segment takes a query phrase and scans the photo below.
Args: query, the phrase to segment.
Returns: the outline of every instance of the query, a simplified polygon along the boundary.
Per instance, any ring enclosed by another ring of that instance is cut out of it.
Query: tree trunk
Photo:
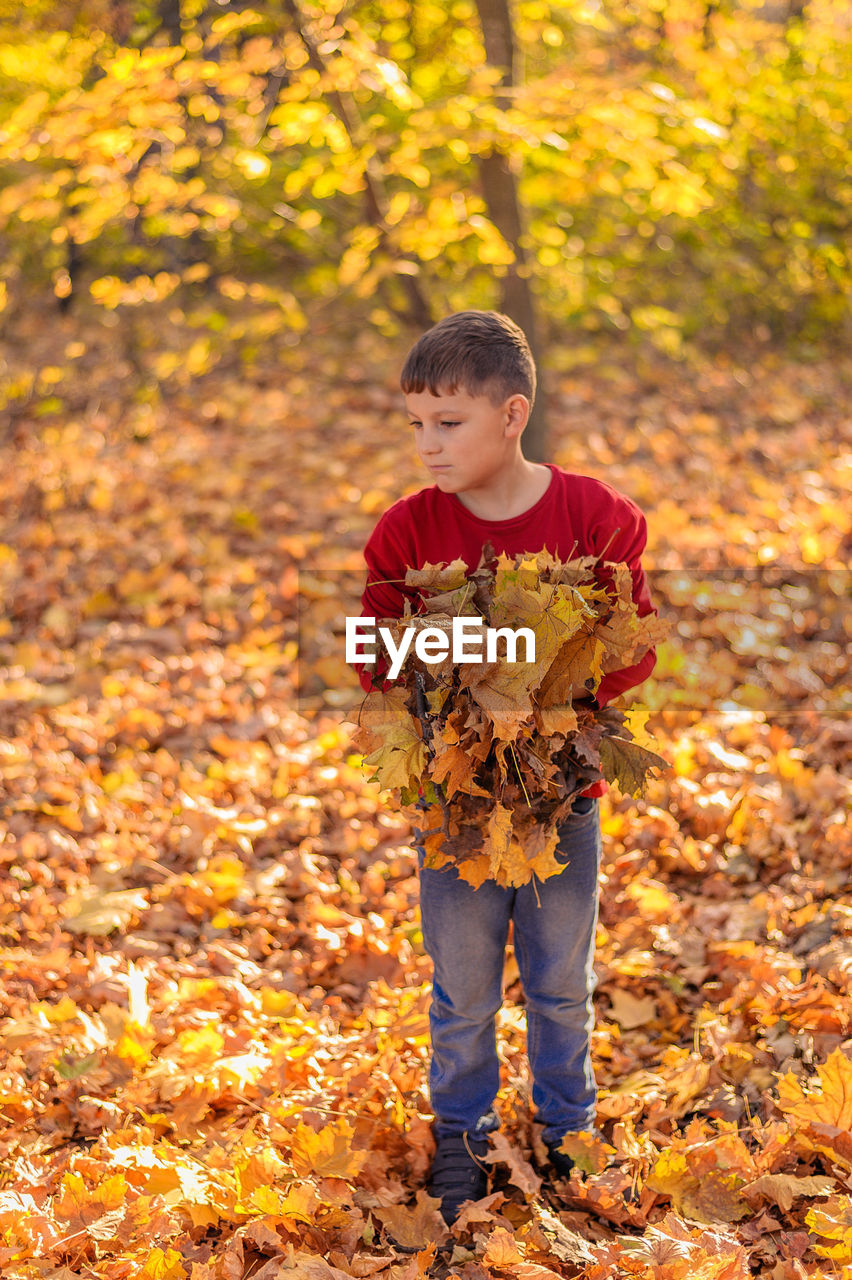
[[[539,330],[534,297],[529,282],[529,260],[522,243],[523,221],[516,180],[509,156],[495,148],[481,159],[479,167],[482,188],[490,219],[514,252],[514,260],[502,282],[502,308],[526,333],[541,378],[541,354]],[[516,84],[517,55],[508,0],[476,0],[488,64],[502,69],[501,86],[508,91]],[[547,428],[542,395],[539,391],[537,403],[524,436],[524,454],[532,460],[543,461],[547,453]],[[505,108],[510,100],[508,94],[498,94],[498,105]]]
[[[712,25],[713,18],[719,9],[718,0],[708,0],[705,9],[702,30],[702,46],[705,50],[709,50],[714,44]]]
[[[385,247],[388,237],[388,229],[385,217],[388,201],[384,183],[384,177],[377,156],[371,155],[366,160],[363,174],[365,182],[364,200],[366,221],[378,230],[380,247]],[[355,101],[351,96],[332,87],[326,93],[326,98],[331,109],[341,122],[353,146],[357,148],[363,136],[362,124]],[[316,42],[307,27],[299,7],[298,0],[282,0],[282,7],[291,19],[293,29],[302,41],[311,67],[323,78],[328,69],[321,48]],[[415,275],[403,274],[400,283],[407,296],[408,310],[403,318],[421,329],[431,327],[433,320],[427,299],[423,294]],[[397,257],[414,262],[413,256],[397,253]]]

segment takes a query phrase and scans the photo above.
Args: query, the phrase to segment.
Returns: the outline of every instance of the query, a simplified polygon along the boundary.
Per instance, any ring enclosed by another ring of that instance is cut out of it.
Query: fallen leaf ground
[[[156,365],[187,338],[165,311],[137,350],[116,326],[31,315],[4,342],[8,377],[38,371],[12,416],[0,486],[7,521],[0,551],[5,616],[0,625],[0,760],[4,785],[0,858],[0,1275],[189,1280],[480,1277],[765,1277],[852,1276],[852,838],[850,834],[850,361],[829,357],[796,363],[771,352],[726,354],[686,368],[615,352],[552,377],[553,460],[622,487],[647,511],[652,590],[675,629],[642,693],[652,733],[672,767],[638,802],[612,792],[601,802],[604,840],[594,1054],[605,1143],[580,1143],[570,1182],[543,1179],[524,1051],[523,997],[510,949],[500,1029],[502,1080],[492,1194],[447,1236],[422,1186],[432,1146],[425,1083],[429,970],[418,925],[416,870],[406,825],[352,757],[342,716],[356,696],[342,661],[342,619],[358,595],[361,545],[387,503],[422,484],[393,379],[402,349],[365,334],[319,333],[193,374],[191,359]]]

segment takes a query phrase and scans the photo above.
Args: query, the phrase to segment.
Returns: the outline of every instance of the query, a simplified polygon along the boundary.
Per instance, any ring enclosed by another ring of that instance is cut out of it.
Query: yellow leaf
[[[112,1050],[117,1057],[129,1063],[136,1069],[143,1067],[150,1061],[156,1037],[152,1032],[136,1024],[132,1021],[128,1021],[125,1025]]]
[[[367,1152],[352,1150],[353,1128],[346,1119],[339,1119],[317,1131],[302,1123],[298,1124],[291,1138],[291,1162],[298,1176],[309,1176],[313,1174],[323,1177],[353,1178],[359,1173],[367,1159]]]
[[[66,903],[64,909],[67,913],[65,923],[67,928],[73,932],[95,936],[106,935],[114,929],[125,929],[134,915],[147,909],[149,903],[144,893],[133,888],[108,892],[92,891],[75,893]]]
[[[625,892],[636,905],[638,911],[644,919],[672,919],[678,913],[679,901],[661,882],[649,880],[630,882]]]
[[[190,1029],[182,1031],[177,1038],[177,1044],[184,1063],[188,1065],[211,1065],[220,1059],[224,1043],[224,1038],[221,1033],[211,1026],[206,1026],[199,1030]]]
[[[281,1199],[278,1211],[283,1215],[297,1221],[309,1224],[321,1202],[320,1198],[309,1184],[293,1184],[288,1188],[286,1193]],[[258,1188],[257,1194],[263,1189]]]
[[[159,1248],[154,1248],[148,1253],[142,1269],[137,1273],[139,1280],[183,1280],[189,1274],[178,1251],[170,1248],[166,1252]]]
[[[216,903],[223,906],[238,896],[244,887],[245,869],[241,861],[231,854],[221,853],[212,857],[206,869],[196,874],[196,879],[211,889]]]
[[[51,1023],[60,1023],[77,1017],[78,1011],[75,1001],[68,996],[62,996],[54,1005],[44,1001],[38,1002],[31,1007],[31,1012],[41,1014]]]
[[[817,1079],[809,1082],[810,1088],[802,1086],[797,1077],[790,1071],[778,1081],[778,1107],[805,1126],[827,1126],[839,1133],[852,1134],[852,1060],[836,1047],[824,1063],[817,1066]]]
[[[413,776],[417,782],[425,769],[427,758],[425,748],[419,729],[406,706],[407,695],[404,689],[395,687],[386,692],[374,690],[364,699],[358,714],[357,728],[353,736],[353,745],[364,754],[364,765],[375,767],[381,785],[385,787],[409,787]]]
[[[541,823],[536,823],[529,835],[524,838],[524,849],[531,875],[543,881],[566,870],[566,863],[557,861],[555,854],[559,841],[559,832],[557,827],[549,827]]]
[[[677,1213],[700,1222],[736,1222],[752,1212],[742,1193],[743,1187],[754,1180],[754,1162],[745,1145],[736,1133],[722,1132],[709,1141],[697,1143],[675,1138],[667,1149],[660,1153],[647,1180],[650,1189],[669,1196]]]
[[[292,992],[285,990],[278,990],[265,986],[260,988],[261,1001],[263,1012],[267,1015],[273,1017],[290,1017],[300,1005],[298,999]]]
[[[568,1156],[581,1171],[587,1174],[600,1174],[607,1168],[609,1155],[616,1150],[591,1131],[576,1131],[564,1135],[558,1150]]]
[[[662,757],[626,739],[613,735],[606,735],[600,739],[599,748],[601,767],[604,777],[610,782],[615,782],[626,796],[639,796],[644,788],[648,771],[655,768],[668,769],[667,763]]]
[[[805,1221],[812,1233],[825,1237],[835,1242],[831,1245],[814,1244],[814,1251],[824,1257],[829,1258],[835,1263],[845,1264],[852,1263],[852,1202],[848,1195],[837,1194],[832,1196],[824,1205],[810,1209],[806,1214]]]
[[[426,563],[419,569],[408,569],[405,578],[406,585],[415,587],[419,589],[440,592],[450,591],[465,585],[468,566],[463,559],[457,558],[446,565]]]

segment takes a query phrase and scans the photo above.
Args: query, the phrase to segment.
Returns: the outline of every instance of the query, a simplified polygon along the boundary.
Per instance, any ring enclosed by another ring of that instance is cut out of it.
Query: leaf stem
[[[514,744],[510,742],[509,746],[521,786],[523,790],[528,806],[531,810],[532,806],[531,801],[524,782],[520,769],[516,753],[515,754]]]

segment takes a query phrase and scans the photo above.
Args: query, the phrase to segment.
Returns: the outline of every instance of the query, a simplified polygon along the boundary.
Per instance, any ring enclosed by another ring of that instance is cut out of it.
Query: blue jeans
[[[432,1054],[428,1081],[437,1137],[462,1132],[483,1134],[499,1126],[493,1105],[499,1086],[499,1063],[496,1050],[495,1017],[502,1003],[502,980],[509,921],[513,920],[515,952],[525,996],[532,1097],[545,1142],[559,1142],[565,1132],[591,1128],[595,1121],[596,1089],[590,1054],[590,1036],[594,1023],[593,994],[597,981],[593,968],[601,845],[598,799],[581,798],[580,809],[561,824],[557,858],[568,865],[561,874],[517,888],[505,888],[488,879],[477,890],[458,877],[455,868],[425,869],[423,848],[418,847],[423,944],[434,965],[430,1020]]]

